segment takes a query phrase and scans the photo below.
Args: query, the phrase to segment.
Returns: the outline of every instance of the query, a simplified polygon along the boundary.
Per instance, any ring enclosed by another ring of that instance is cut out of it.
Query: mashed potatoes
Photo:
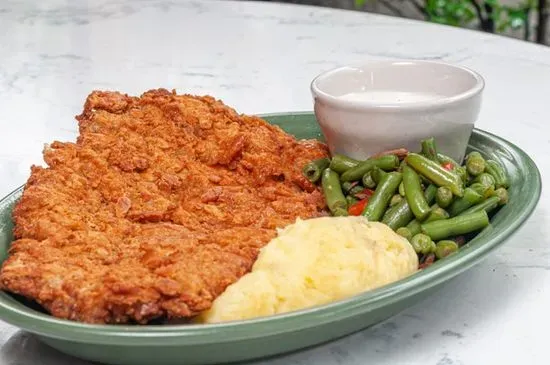
[[[294,224],[280,230],[278,236],[263,248],[251,272],[232,285],[219,297],[215,300],[211,309],[197,318],[197,322],[208,323],[245,319],[282,313],[331,302],[373,289],[405,277],[415,272],[418,266],[418,258],[408,241],[395,233],[384,224],[371,222],[362,217],[324,217],[307,220],[299,220]]]

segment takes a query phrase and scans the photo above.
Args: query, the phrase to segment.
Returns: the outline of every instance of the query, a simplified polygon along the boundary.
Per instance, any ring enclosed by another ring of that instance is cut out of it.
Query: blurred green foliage
[[[429,20],[433,22],[457,26],[466,26],[477,19],[475,10],[470,1],[464,0],[455,1],[451,0],[426,0],[424,8],[425,14]]]
[[[468,27],[476,27],[481,30],[494,33],[496,32],[500,33],[513,29],[524,29],[524,39],[530,38],[530,20],[529,16],[531,11],[536,9],[537,5],[537,0],[525,0],[520,4],[513,6],[503,4],[498,0],[401,0],[404,2],[410,2],[428,21],[455,26]],[[385,0],[355,0],[356,7],[360,8],[370,1],[378,1],[382,3],[388,2]],[[393,5],[394,8],[399,5]]]

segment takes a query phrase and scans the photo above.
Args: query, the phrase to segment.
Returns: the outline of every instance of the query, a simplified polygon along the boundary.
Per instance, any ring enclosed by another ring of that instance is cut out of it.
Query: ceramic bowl
[[[478,73],[464,67],[438,62],[416,61],[373,61],[354,66],[343,66],[320,74],[311,83],[315,114],[332,153],[339,153],[359,159],[364,159],[377,152],[398,146],[407,148],[414,151],[419,149],[419,140],[432,136],[437,140],[440,151],[459,161],[463,158],[469,139],[480,110],[484,80]]]

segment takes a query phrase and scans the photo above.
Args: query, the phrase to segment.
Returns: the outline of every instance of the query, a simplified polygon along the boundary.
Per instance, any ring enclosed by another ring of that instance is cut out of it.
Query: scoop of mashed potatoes
[[[201,314],[195,321],[201,323],[211,323],[245,319],[282,313],[327,303],[352,296],[384,285],[403,278],[415,272],[418,266],[418,257],[408,241],[394,232],[383,223],[369,222],[363,217],[323,217],[306,220],[300,220],[278,232],[278,236],[263,248],[251,272],[226,289],[224,293],[215,300],[211,309]]]

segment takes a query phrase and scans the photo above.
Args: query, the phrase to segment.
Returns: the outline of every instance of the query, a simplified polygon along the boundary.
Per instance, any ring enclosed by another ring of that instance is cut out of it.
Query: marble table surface
[[[80,112],[86,95],[93,89],[116,89],[135,95],[151,88],[163,87],[189,93],[212,94],[244,113],[311,110],[309,82],[319,72],[344,63],[375,59],[396,58],[442,60],[472,67],[486,77],[487,87],[478,126],[516,143],[532,156],[541,170],[544,182],[550,177],[550,49],[501,37],[460,29],[367,14],[301,6],[227,1],[126,0],[68,1],[64,0],[3,0],[0,4],[0,195],[4,195],[25,182],[31,164],[40,164],[43,144],[53,140],[74,140],[78,131],[74,116]],[[547,364],[547,327],[550,323],[550,237],[549,195],[545,190],[534,215],[507,244],[479,265],[452,281],[440,292],[381,325],[326,345],[257,364],[305,364],[309,365],[358,364],[421,364],[426,365]],[[0,365],[83,365],[87,363],[59,353],[43,345],[32,336],[0,321]]]

